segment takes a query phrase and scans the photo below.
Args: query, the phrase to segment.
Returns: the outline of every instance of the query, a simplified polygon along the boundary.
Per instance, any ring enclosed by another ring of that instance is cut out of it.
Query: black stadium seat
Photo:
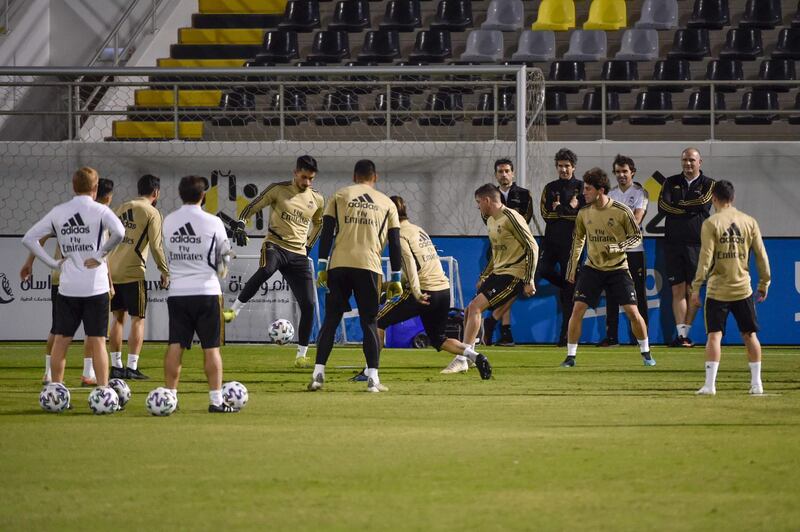
[[[776,93],[772,91],[758,90],[753,90],[745,93],[742,98],[741,107],[741,111],[775,111],[779,110],[778,98]],[[776,119],[777,115],[769,114],[741,114],[735,116],[735,123],[741,125],[769,125]]]
[[[463,111],[463,98],[461,93],[440,91],[427,96],[425,111],[429,112],[440,111]],[[446,115],[439,115],[431,114],[421,116],[418,120],[419,126],[454,126],[460,117],[452,114]]]
[[[548,81],[552,82],[563,81],[585,81],[586,77],[585,66],[583,62],[573,61],[555,61],[551,63],[548,77]],[[571,93],[577,93],[581,88],[577,85],[569,86],[552,86],[553,90]]]
[[[451,36],[449,30],[423,30],[416,33],[414,48],[410,55],[409,60],[413,62],[441,63],[452,56],[452,51]]]
[[[728,0],[695,0],[692,13],[687,23],[688,28],[720,29],[730,24],[730,17]]]
[[[692,93],[689,98],[687,110],[692,111],[709,111],[711,107],[710,91],[706,88]],[[682,116],[682,123],[685,125],[710,125],[710,114],[693,114]],[[720,92],[715,92],[715,110],[726,110],[724,94]],[[715,114],[715,124],[721,120],[722,116]]]
[[[711,60],[707,65],[706,79],[713,81],[740,81],[744,79],[743,67],[741,60],[731,59]],[[736,92],[737,88],[735,85],[719,85],[716,90],[723,92]]]
[[[515,97],[516,97],[515,91],[503,89],[498,91],[497,97],[498,103],[498,111],[497,115],[498,121],[498,125],[507,125],[514,117],[513,113],[516,105]],[[487,126],[494,125],[494,92],[480,93],[478,97],[477,111],[486,112],[486,115],[477,116],[472,118],[472,124],[476,126]]]
[[[283,95],[284,107],[284,112],[307,112],[306,94],[301,91],[289,90],[285,90]],[[270,102],[269,109],[273,114],[264,118],[263,123],[268,126],[279,126],[280,122],[280,118],[279,113],[281,101],[281,93],[275,93],[272,97]],[[284,114],[284,124],[288,126],[294,126],[307,121],[308,117],[304,115],[298,115]]]
[[[314,34],[312,45],[312,49],[307,59],[309,61],[316,61],[326,63],[336,63],[342,60],[350,57],[350,51],[348,33],[341,31],[333,31],[323,30]]]
[[[777,44],[772,54],[772,58],[800,59],[800,28],[796,28],[785,28],[781,30],[778,37]]]
[[[367,31],[364,36],[364,41],[361,51],[358,55],[359,61],[369,61],[377,63],[390,63],[400,57],[400,40],[398,32],[393,30],[378,30],[374,31]]]
[[[707,29],[699,28],[695,29],[680,29],[675,32],[672,49],[668,54],[669,58],[693,60],[701,60],[711,55],[710,46],[709,34]]]
[[[391,91],[391,124],[395,126],[400,126],[413,118],[408,114],[411,110],[411,95],[405,92]],[[387,107],[387,96],[385,92],[381,92],[376,95],[374,110],[382,113],[386,113]],[[373,126],[386,126],[386,114],[377,114],[367,118],[367,124]]]
[[[440,0],[437,6],[436,14],[434,19],[430,25],[430,29],[443,29],[460,32],[473,25],[473,21],[471,5],[471,0]]]
[[[747,0],[744,13],[740,22],[740,26],[767,29],[772,29],[781,24],[782,15],[781,0]]]
[[[665,91],[655,91],[650,90],[640,92],[637,96],[635,106],[635,110],[640,111],[672,111],[673,107],[670,93]],[[672,118],[670,113],[664,114],[630,115],[629,120],[630,124],[637,125],[663,125]]]
[[[634,81],[639,79],[637,62],[624,60],[609,60],[604,63],[601,72],[601,79],[605,81]],[[627,93],[631,91],[631,85],[614,85],[607,88],[608,92]]]
[[[769,59],[761,62],[759,70],[759,79],[766,81],[793,81],[797,79],[796,74],[795,64],[794,60],[788,59]],[[758,89],[767,90],[778,92],[787,92],[791,89],[789,85],[775,85],[773,86],[762,86]]]
[[[331,22],[328,24],[327,29],[351,32],[360,32],[364,29],[370,27],[370,12],[368,0],[340,0],[336,5]]]
[[[386,5],[385,14],[383,20],[380,24],[380,29],[410,32],[422,26],[419,0],[389,0]]]
[[[320,27],[320,14],[319,5],[317,0],[289,0],[285,7],[283,20],[279,23],[278,28],[285,31],[310,32]]]
[[[595,113],[584,115],[577,115],[575,120],[577,125],[601,125],[602,121],[600,112],[602,109],[602,96],[600,88],[586,92],[583,99],[582,110],[587,111],[594,111]],[[610,111],[619,111],[620,107],[619,92],[606,92],[606,126],[619,119],[619,114],[607,113]]]
[[[257,65],[264,65],[268,63],[287,63],[299,58],[297,33],[293,31],[274,30],[265,32],[261,50],[256,56],[254,62]]]
[[[726,41],[720,53],[720,58],[746,60],[754,60],[763,54],[763,48],[761,30],[756,28],[731,28],[726,35]]]
[[[348,112],[357,111],[359,107],[358,100],[358,96],[351,91],[345,90],[336,90],[323,95],[323,105],[321,111],[315,119],[315,125],[334,126],[347,126],[354,122],[360,121],[357,114],[347,114]]]
[[[568,110],[566,93],[559,90],[552,90],[552,88],[546,91],[545,95],[546,125],[559,125],[563,119],[564,122],[568,119],[568,115],[562,113]]]
[[[668,59],[657,61],[654,66],[653,80],[658,81],[691,81],[691,71],[689,61],[682,59]],[[671,92],[682,92],[688,87],[684,85],[659,85],[654,89]]]

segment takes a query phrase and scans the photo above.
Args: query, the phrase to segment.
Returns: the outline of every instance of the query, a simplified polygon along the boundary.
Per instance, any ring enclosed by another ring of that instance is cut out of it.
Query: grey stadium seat
[[[479,63],[496,62],[503,60],[503,52],[504,48],[502,32],[495,30],[474,30],[468,33],[465,52],[460,56],[460,61],[465,62],[475,62]]]
[[[522,0],[491,0],[488,8],[486,21],[481,25],[481,29],[486,30],[511,31],[518,31],[523,27],[524,21],[524,10]]]
[[[551,61],[555,59],[555,33],[551,30],[526,30],[520,34],[517,49],[512,55],[511,60],[515,62],[534,62]]]
[[[562,58],[566,60],[585,61],[597,61],[606,59],[607,51],[607,43],[606,32],[602,30],[574,30],[570,36],[569,48]]]
[[[654,61],[658,59],[659,55],[659,42],[657,29],[627,29],[623,34],[620,51],[616,54],[615,59],[620,60],[643,61]]]

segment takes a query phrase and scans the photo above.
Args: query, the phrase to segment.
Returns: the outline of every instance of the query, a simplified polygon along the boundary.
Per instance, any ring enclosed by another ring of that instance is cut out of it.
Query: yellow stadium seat
[[[243,14],[283,14],[286,3],[286,0],[199,0],[199,12],[205,14],[232,14],[236,13]]]
[[[575,27],[575,6],[573,0],[542,0],[537,15],[537,20],[530,26],[534,30],[542,30],[565,31]]]
[[[242,67],[247,61],[247,59],[185,59],[159,58],[156,66],[166,68],[235,68]]]
[[[588,30],[601,30],[612,31],[627,27],[626,5],[625,0],[593,0],[590,7],[588,20],[583,24],[583,29]]]
[[[219,107],[222,96],[222,90],[178,90],[178,103],[179,107],[185,107],[198,108],[205,107],[214,108]],[[155,108],[170,107],[174,105],[174,94],[172,90],[161,90],[144,89],[135,91],[135,105],[140,107],[151,108]]]
[[[213,29],[181,28],[179,31],[179,44],[254,44],[261,45],[265,34],[263,29]]]
[[[114,121],[112,125],[112,134],[115,139],[142,139],[165,140],[174,138],[174,123],[165,121],[140,121],[124,120],[122,121]],[[179,139],[201,140],[203,136],[204,123],[197,121],[179,123]]]

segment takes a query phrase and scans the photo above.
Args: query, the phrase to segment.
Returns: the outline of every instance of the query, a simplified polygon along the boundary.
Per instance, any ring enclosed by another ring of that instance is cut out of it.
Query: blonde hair
[[[72,180],[74,192],[77,194],[85,194],[90,192],[97,187],[99,180],[99,174],[93,168],[87,167],[82,167],[74,173]]]

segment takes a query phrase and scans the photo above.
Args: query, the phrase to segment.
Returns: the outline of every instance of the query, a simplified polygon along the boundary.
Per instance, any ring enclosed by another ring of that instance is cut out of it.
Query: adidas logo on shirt
[[[85,224],[79,213],[75,213],[66,223],[63,224],[61,231],[61,235],[84,234],[89,233],[90,229]]]
[[[742,236],[741,231],[735,223],[731,223],[728,229],[726,229],[720,239],[720,243],[726,243],[733,244],[740,243],[740,244],[745,242],[745,240]]]
[[[174,232],[170,239],[170,243],[187,243],[198,244],[202,242],[201,237],[196,235],[195,231],[190,223],[186,223],[185,225],[181,226],[178,230]]]
[[[365,209],[378,210],[379,208],[370,196],[370,195],[366,193],[352,200],[348,203],[348,207],[353,208],[360,208]]]
[[[124,227],[128,229],[135,229],[136,227],[134,220],[133,212],[131,208],[121,214],[120,218],[122,222]]]

